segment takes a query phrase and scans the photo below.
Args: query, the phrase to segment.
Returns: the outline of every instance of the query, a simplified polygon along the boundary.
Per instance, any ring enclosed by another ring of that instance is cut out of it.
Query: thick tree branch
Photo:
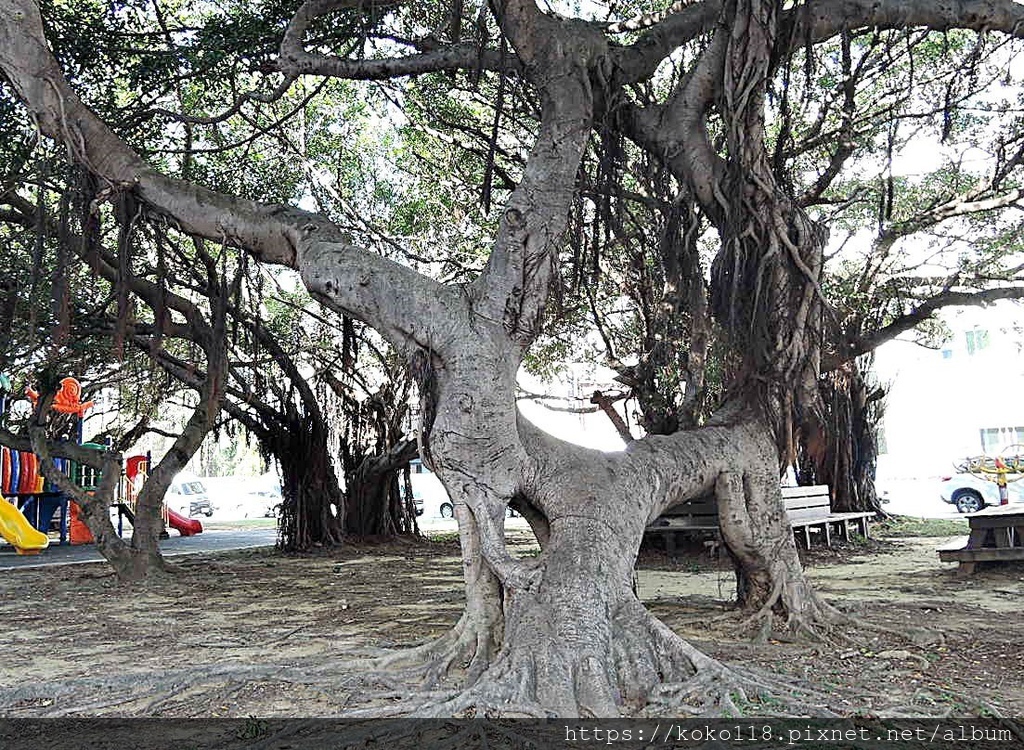
[[[622,86],[648,79],[662,61],[682,45],[694,39],[699,35],[713,29],[721,11],[721,0],[708,0],[703,2],[691,4],[661,21],[651,28],[632,44],[614,51],[615,69],[614,84]],[[615,33],[613,29],[609,29],[609,33]]]
[[[1024,6],[1011,0],[962,0],[950,2],[935,0],[821,0],[817,2],[800,4],[782,14],[783,38],[789,38],[794,48],[832,38],[843,31],[869,27],[886,28],[927,27],[936,30],[959,28],[981,31],[999,31],[1016,36],[1024,36]],[[655,68],[675,50],[712,28],[722,8],[721,0],[707,0],[688,5],[655,25],[631,45],[616,51],[616,85],[626,85],[647,79]]]
[[[311,291],[329,304],[373,325],[394,341],[402,342],[410,337],[424,343],[432,337],[425,324],[440,307],[453,304],[453,293],[414,271],[352,245],[340,229],[321,216],[287,206],[263,204],[232,197],[164,175],[148,165],[86,107],[70,87],[45,41],[41,16],[33,0],[0,0],[0,69],[7,76],[42,132],[64,144],[75,160],[108,184],[108,190],[133,189],[149,206],[171,218],[183,231],[216,241],[227,242],[246,249],[262,261],[300,268]]]
[[[529,156],[522,179],[510,197],[501,218],[494,249],[483,272],[473,285],[474,310],[486,319],[501,323],[513,340],[525,347],[539,332],[544,309],[556,268],[558,242],[564,232],[576,176],[591,129],[593,98],[590,82],[591,67],[604,65],[606,46],[602,36],[586,27],[563,22],[540,13],[532,1],[503,2],[499,15],[503,30],[526,67],[527,77],[538,87],[541,98],[541,121],[538,136]]]
[[[922,230],[948,219],[996,210],[1012,206],[1021,206],[1021,202],[1024,197],[1024,190],[1016,188],[1001,194],[989,194],[987,187],[983,187],[950,199],[908,220],[894,224],[886,228],[878,239],[879,244],[891,243],[898,239]]]
[[[833,37],[843,30],[868,27],[889,28],[927,27],[933,30],[940,31],[956,28],[973,30],[978,32],[997,31],[1019,37],[1024,36],[1024,5],[1012,0],[820,0],[787,12],[782,23],[793,27],[791,38],[796,46],[804,44],[806,40],[817,42]]]
[[[595,390],[589,401],[594,404],[606,415],[611,422],[619,436],[627,446],[635,440],[625,420],[616,410],[614,406],[615,401],[622,399],[622,396],[616,397],[606,394],[599,390]]]
[[[665,159],[676,178],[689,186],[693,194],[709,217],[721,219],[721,202],[715,194],[716,185],[721,183],[726,163],[716,152],[710,140],[707,125],[708,113],[720,89],[722,69],[729,31],[720,28],[709,46],[701,55],[693,70],[679,82],[666,104],[645,107],[623,106],[618,113],[618,124],[626,135],[648,151]]]
[[[370,59],[353,59],[308,52],[295,32],[295,27],[290,25],[281,46],[278,69],[289,77],[306,74],[357,80],[384,80],[433,72],[483,69],[490,70],[514,70],[518,68],[517,61],[495,50],[481,50],[477,45],[465,42],[396,58]]]
[[[942,308],[953,306],[983,306],[999,300],[1016,299],[1024,299],[1024,286],[1008,286],[978,291],[969,292],[946,290],[922,302],[910,312],[898,318],[887,325],[873,332],[858,336],[848,341],[836,352],[823,358],[822,371],[830,371],[855,358],[872,351],[882,344],[913,328],[928,319]]]
[[[348,10],[362,12],[371,9],[388,9],[397,6],[396,2],[366,2],[362,0],[305,0],[288,24],[280,46],[277,67],[290,79],[302,74],[309,74],[359,80],[384,80],[439,71],[514,70],[520,69],[519,61],[497,50],[482,48],[473,42],[458,42],[448,45],[442,45],[430,40],[416,44],[418,52],[404,56],[368,59],[354,59],[308,51],[305,46],[305,35],[314,20],[329,13]]]
[[[103,453],[72,443],[63,441],[54,443],[50,447],[50,455],[54,457],[66,458],[76,462],[99,470],[103,469],[107,460],[111,456],[120,461],[120,454],[108,452]],[[0,428],[0,444],[13,450],[24,452],[34,452],[32,441],[29,435],[19,435],[4,428]]]

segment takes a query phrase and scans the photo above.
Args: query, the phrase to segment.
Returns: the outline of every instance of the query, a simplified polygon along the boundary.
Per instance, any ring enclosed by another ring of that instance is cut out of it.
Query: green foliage
[[[47,0],[42,6],[53,48],[82,97],[151,161],[173,174],[246,199],[293,204],[323,213],[349,232],[355,242],[448,283],[466,283],[481,270],[491,249],[501,207],[520,176],[536,129],[537,96],[520,77],[470,69],[372,83],[304,77],[274,101],[237,100],[246,93],[270,94],[282,78],[273,69],[280,37],[299,0],[232,1],[212,4]],[[1021,187],[1012,161],[1022,139],[1017,53],[992,37],[961,31],[933,32],[866,29],[812,47],[800,44],[779,63],[771,87],[767,127],[776,178],[831,230],[835,249],[820,287],[830,305],[830,338],[857,337],[895,322],[949,285],[973,291],[1009,277],[1021,251],[1020,223],[992,209],[932,222],[936,209],[970,194],[1001,163],[1009,168],[983,197]],[[701,362],[701,415],[711,409],[732,362],[702,311],[665,293],[679,284],[672,277],[670,207],[690,202],[660,156],[631,143],[616,129],[617,105],[661,105],[707,42],[702,35],[663,62],[649,80],[621,92],[596,123],[560,259],[563,287],[547,309],[546,335],[525,355],[529,373],[554,378],[573,361],[602,361],[657,396],[659,410],[678,411],[697,380],[689,361]],[[310,28],[311,46],[324,53],[369,58],[407,53],[412,39],[429,49],[452,38],[501,46],[492,15],[452,19],[450,3],[433,2],[348,8],[327,14]],[[246,309],[309,372],[327,372],[341,337],[288,274],[248,273]],[[42,341],[56,325],[49,283],[29,283],[34,262],[50,268],[56,256],[49,240],[39,261],[31,233],[7,223],[1,230],[12,244],[11,279],[18,279],[19,309],[42,311],[19,336],[26,342]],[[28,197],[35,177],[27,172],[35,134],[9,91],[0,91],[0,163]],[[684,279],[702,286],[720,240],[697,214]],[[580,5],[590,20],[615,22],[662,9],[661,5],[639,0],[605,6]],[[267,391],[274,378],[255,366],[242,377],[247,388],[283,405],[293,396]],[[183,270],[195,256],[184,252],[177,272],[191,298],[202,304],[204,279]],[[138,272],[154,279],[159,274],[151,238],[139,244]],[[111,293],[78,268],[75,284],[85,300]],[[937,143],[935,163],[911,164],[907,149]],[[378,374],[399,371],[383,351],[365,368]],[[921,338],[934,346],[944,336],[940,325],[925,322]],[[242,262],[234,247],[219,248],[226,272]],[[186,344],[168,343],[167,349],[188,362],[198,358]],[[688,347],[708,330],[713,341],[698,358]],[[48,195],[52,206],[68,176],[53,174]],[[711,111],[711,135],[723,153],[718,112]],[[236,329],[233,345],[265,355]],[[635,41],[642,31],[615,35],[616,45]],[[149,324],[154,314],[143,306],[133,312]],[[102,311],[125,315],[110,299]],[[381,343],[369,335],[362,354]],[[114,232],[109,215],[103,216],[103,232]]]

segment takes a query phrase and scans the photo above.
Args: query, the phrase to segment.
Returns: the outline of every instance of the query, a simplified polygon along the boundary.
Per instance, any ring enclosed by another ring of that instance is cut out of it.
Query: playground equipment
[[[123,514],[134,527],[136,500],[147,475],[151,457],[147,454],[130,457],[125,462],[125,472],[122,484],[123,491],[118,494],[125,501],[117,503],[119,514]],[[177,513],[164,503],[162,511],[165,524],[174,528],[184,537],[202,533],[203,529],[201,522],[195,519],[189,518]]]
[[[1008,483],[1024,480],[1024,445],[1011,445],[1002,451],[1000,455],[994,458],[985,455],[967,458],[957,469],[996,483],[999,493],[999,505],[1009,505],[1009,496]]]
[[[13,545],[18,554],[36,554],[49,546],[49,539],[47,535],[35,529],[17,507],[0,496],[0,535]]]
[[[47,482],[40,471],[38,457],[32,453],[1,447],[0,452],[0,536],[11,544],[19,554],[36,554],[50,545],[48,533],[55,515],[59,512],[59,544],[83,544],[93,542],[93,537],[85,523],[79,518],[78,507],[53,483]],[[82,442],[82,425],[86,411],[93,406],[93,401],[81,402],[82,386],[73,378],[64,378],[51,404],[53,411],[72,417],[72,421],[63,425],[63,439],[74,440],[85,448],[106,451],[108,446]],[[147,476],[150,457],[139,455],[127,459],[113,506],[118,511],[118,534],[123,533],[123,522],[126,518],[134,528],[136,499]],[[95,490],[100,474],[95,468],[62,458],[54,458],[54,463],[61,472],[86,490]],[[183,537],[203,532],[201,523],[173,512],[165,505],[163,509],[164,523],[178,530]],[[10,379],[0,374],[0,416],[5,415],[12,391]],[[38,403],[39,393],[28,387],[25,396],[34,404]]]
[[[84,403],[80,401],[82,389],[80,384],[75,378],[67,377],[60,381],[60,387],[54,397],[51,407],[56,411],[67,414],[77,415],[80,419],[84,418],[85,412],[95,404],[92,400]],[[26,395],[35,407],[38,402],[39,394],[29,386],[26,390]]]
[[[8,505],[1,510],[6,520],[2,536],[12,544],[19,553],[36,552],[49,546],[49,540],[46,536],[55,513],[59,512],[59,543],[92,541],[91,535],[83,522],[77,518],[77,506],[69,501],[54,483],[46,482],[39,465],[39,458],[31,452],[13,450],[3,447],[0,451],[0,494]],[[53,411],[71,416],[72,420],[62,426],[61,439],[72,439],[81,444],[82,424],[85,413],[94,402],[81,402],[81,385],[73,378],[64,378],[51,405]],[[0,380],[0,416],[5,413],[12,391],[10,379],[4,376]],[[66,458],[54,458],[54,465],[66,476],[77,479],[78,466]],[[38,393],[31,388],[26,388],[26,396],[35,405],[38,401]],[[45,545],[37,534],[43,535],[46,539]],[[29,528],[38,533],[27,534]]]

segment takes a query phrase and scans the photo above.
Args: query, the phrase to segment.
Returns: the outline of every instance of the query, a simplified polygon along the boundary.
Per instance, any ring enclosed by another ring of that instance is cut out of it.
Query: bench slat
[[[786,519],[793,528],[797,528],[817,526],[824,528],[826,525],[840,522],[827,516],[813,515],[806,515],[802,516],[790,516]]]
[[[784,500],[784,507],[787,509],[792,509],[796,510],[806,508],[821,508],[828,512],[830,511],[830,502],[828,498],[799,498],[790,500]]]
[[[828,485],[814,485],[812,486],[786,487],[782,488],[782,495],[784,499],[805,497],[812,496],[824,496],[830,498],[830,491]]]
[[[831,520],[842,520],[864,518],[872,518],[875,514],[874,512],[867,511],[863,512],[834,512],[830,513],[829,518]]]

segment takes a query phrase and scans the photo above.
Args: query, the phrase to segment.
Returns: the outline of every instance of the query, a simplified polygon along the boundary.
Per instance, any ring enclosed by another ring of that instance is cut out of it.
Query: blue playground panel
[[[19,485],[20,475],[20,453],[16,450],[11,450],[10,453],[11,463],[10,488],[11,494],[17,493],[17,489]]]
[[[63,496],[37,495],[31,497],[21,506],[20,510],[27,520],[39,531],[44,533],[48,532],[55,512],[59,509],[63,514],[66,508],[66,501]]]

